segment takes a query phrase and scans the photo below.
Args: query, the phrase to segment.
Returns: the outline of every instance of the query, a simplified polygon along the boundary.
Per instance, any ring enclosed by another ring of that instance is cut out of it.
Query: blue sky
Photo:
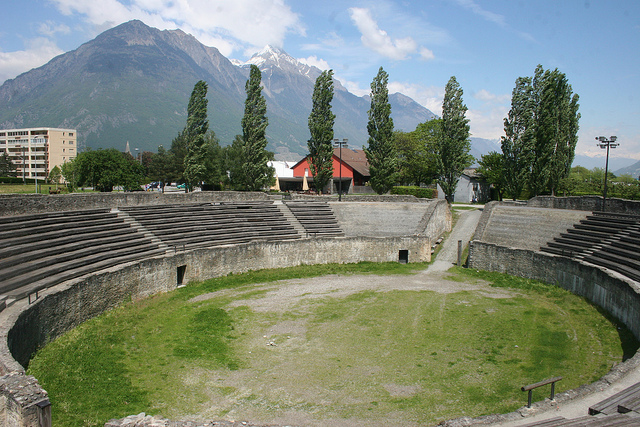
[[[510,95],[517,77],[532,75],[537,64],[564,72],[580,98],[581,119],[577,154],[600,158],[605,153],[595,145],[595,136],[617,135],[620,145],[611,156],[640,160],[640,3],[636,0],[429,0],[416,1],[384,0],[65,0],[23,0],[3,2],[3,24],[0,30],[0,82],[44,64],[54,56],[74,49],[109,28],[132,19],[138,19],[158,29],[180,29],[192,34],[206,45],[216,46],[226,57],[245,60],[267,44],[280,47],[303,62],[335,70],[335,76],[350,90],[359,95],[368,93],[370,83],[381,65],[389,74],[389,91],[404,93],[440,115],[444,88],[449,78],[455,75],[463,90],[473,136],[498,140],[503,133],[503,119],[510,108]]]

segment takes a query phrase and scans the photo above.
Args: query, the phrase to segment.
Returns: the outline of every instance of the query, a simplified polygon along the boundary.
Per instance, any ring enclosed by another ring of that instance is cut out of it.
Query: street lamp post
[[[344,139],[342,140],[338,139],[334,139],[333,141],[335,145],[339,147],[339,197],[339,201],[341,201],[342,189],[342,159],[341,161],[342,149],[343,145],[346,146],[348,142],[348,139]]]
[[[605,168],[604,185],[603,198],[602,211],[604,212],[606,209],[607,183],[608,167],[609,154],[610,148],[615,148],[620,144],[616,142],[618,136],[610,136],[609,140],[605,136],[600,136],[595,138],[598,142],[597,145],[601,148],[606,150],[606,159]]]

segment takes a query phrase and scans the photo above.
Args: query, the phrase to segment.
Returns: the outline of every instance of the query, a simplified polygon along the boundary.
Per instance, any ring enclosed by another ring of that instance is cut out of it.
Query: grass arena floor
[[[362,263],[350,265],[306,266],[277,270],[264,270],[209,280],[118,308],[88,322],[43,348],[30,363],[28,373],[34,375],[49,393],[53,408],[53,426],[103,425],[107,420],[141,412],[172,419],[195,420],[241,420],[253,423],[308,426],[431,425],[450,418],[508,412],[526,404],[526,395],[519,387],[553,376],[565,377],[557,386],[557,392],[595,381],[639,347],[627,329],[619,327],[588,302],[557,287],[506,275],[455,268],[443,273],[428,274],[427,264]],[[533,396],[540,401],[549,392],[545,389]]]

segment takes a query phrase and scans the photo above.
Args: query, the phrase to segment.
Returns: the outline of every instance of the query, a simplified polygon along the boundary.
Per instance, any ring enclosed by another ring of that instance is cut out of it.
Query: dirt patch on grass
[[[284,312],[299,304],[302,299],[312,300],[329,296],[335,298],[341,298],[367,290],[386,292],[394,290],[433,291],[438,293],[445,294],[467,291],[479,292],[484,296],[490,298],[511,298],[516,293],[505,289],[492,288],[487,282],[479,281],[475,283],[447,280],[451,275],[444,272],[428,273],[428,270],[414,275],[383,276],[379,275],[330,275],[307,279],[293,279],[259,285],[251,285],[250,298],[243,298],[242,293],[237,290],[223,290],[194,297],[191,301],[196,303],[210,299],[240,294],[229,306],[233,307],[246,306],[257,312]],[[258,294],[254,291],[263,291]]]
[[[424,310],[430,310],[429,300],[408,306],[397,313],[360,316],[381,293],[390,294],[397,290],[406,296],[406,291],[435,292],[441,300],[432,302],[442,311],[441,318],[446,317],[445,308],[448,304],[470,307],[474,304],[466,299],[450,303],[446,295],[465,292],[481,297],[500,299],[511,298],[519,293],[511,290],[493,288],[483,281],[446,280],[452,275],[438,269],[430,273],[426,271],[411,275],[332,275],[306,279],[294,279],[205,294],[192,298],[190,302],[204,304],[208,301],[230,301],[224,306],[229,310],[249,310],[253,315],[237,345],[245,358],[245,367],[236,371],[222,370],[198,373],[208,385],[209,402],[203,405],[198,419],[241,419],[256,423],[309,426],[424,425],[425,421],[436,421],[425,406],[424,395],[439,399],[440,390],[431,390],[423,379],[418,379],[414,371],[428,368],[429,361],[423,362],[424,354],[417,347],[424,344],[418,336],[426,330]],[[405,350],[404,333],[388,329],[399,315],[403,318],[396,327],[408,332],[416,344]],[[333,308],[325,310],[325,301],[349,301],[346,309]],[[424,349],[428,359],[437,351]],[[446,321],[440,320],[438,328],[446,328]]]

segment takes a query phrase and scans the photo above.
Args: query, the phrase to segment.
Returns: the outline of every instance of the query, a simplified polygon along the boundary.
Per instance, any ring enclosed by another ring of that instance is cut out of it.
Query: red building
[[[342,178],[342,194],[353,192],[353,186],[364,186],[370,179],[369,166],[366,156],[363,150],[354,150],[343,147],[342,150],[335,146],[333,157],[333,192],[337,193],[340,185],[339,183]],[[309,184],[313,179],[307,156],[292,167],[294,178],[300,179],[300,183],[305,176]]]

